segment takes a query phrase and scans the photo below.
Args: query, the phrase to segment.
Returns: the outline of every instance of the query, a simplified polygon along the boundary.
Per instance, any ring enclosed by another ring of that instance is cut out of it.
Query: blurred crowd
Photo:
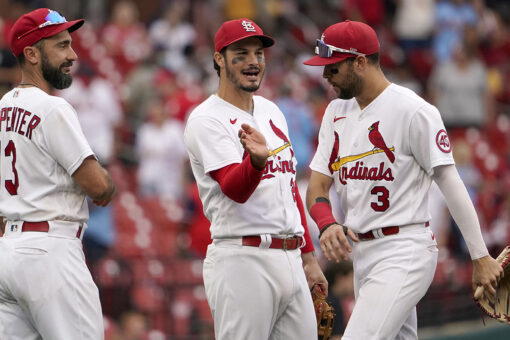
[[[0,95],[19,83],[17,64],[6,44],[9,28],[19,16],[35,7],[47,7],[60,11],[67,19],[86,18],[86,24],[73,35],[73,46],[80,59],[74,64],[74,85],[58,94],[70,102],[76,110],[84,132],[100,162],[109,168],[118,187],[116,199],[108,209],[91,207],[91,218],[84,242],[88,262],[100,288],[109,339],[212,339],[211,321],[201,282],[201,261],[209,242],[208,221],[204,216],[183,143],[183,129],[187,115],[193,107],[217,90],[218,77],[213,67],[213,36],[223,21],[243,17],[252,18],[277,41],[276,45],[266,52],[266,75],[258,94],[275,101],[286,116],[297,159],[300,183],[305,189],[322,114],[334,94],[322,76],[322,69],[303,66],[301,62],[312,55],[315,41],[327,26],[345,19],[363,21],[374,27],[381,41],[381,64],[390,81],[410,88],[438,107],[450,136],[457,166],[477,209],[484,237],[492,255],[496,255],[510,240],[510,33],[510,2],[503,0],[333,0],[316,1],[296,0],[116,0],[24,0],[0,0]],[[454,292],[470,286],[469,272],[469,255],[437,187],[431,189],[431,221],[440,249],[440,259],[431,295],[435,286]],[[346,318],[353,303],[338,303]],[[311,231],[316,240],[318,234],[310,218]],[[435,320],[421,320],[422,324],[442,322]],[[440,308],[424,303],[422,308]],[[345,300],[345,288],[340,295]]]

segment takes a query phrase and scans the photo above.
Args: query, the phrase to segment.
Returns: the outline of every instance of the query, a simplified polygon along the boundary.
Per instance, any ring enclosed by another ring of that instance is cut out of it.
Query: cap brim
[[[63,31],[68,30],[70,34],[71,33],[75,31],[81,27],[84,23],[84,19],[80,19],[76,20],[67,22],[57,25],[47,26],[49,29],[44,33],[43,34],[43,38],[45,38],[50,37]]]
[[[329,58],[325,58],[318,56],[317,55],[303,62],[303,64],[313,66],[323,66],[337,63],[342,61],[350,57],[352,57],[352,55],[344,54],[343,55],[339,55],[330,57]]]

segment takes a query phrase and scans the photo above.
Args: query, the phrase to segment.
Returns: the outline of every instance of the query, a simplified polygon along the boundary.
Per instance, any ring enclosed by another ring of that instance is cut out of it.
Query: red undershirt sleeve
[[[310,235],[307,223],[307,220],[303,203],[298,188],[297,183],[295,184],[296,202],[300,214],[301,220],[301,224],[303,225],[304,229],[304,238],[306,243],[304,247],[300,249],[302,253],[308,253],[314,250],[314,246]]]
[[[253,193],[260,182],[263,172],[263,170],[258,170],[254,168],[251,162],[251,157],[249,156],[244,158],[242,162],[228,165],[220,169],[214,170],[209,172],[211,177],[218,182],[223,193],[228,197],[238,203],[245,203]]]

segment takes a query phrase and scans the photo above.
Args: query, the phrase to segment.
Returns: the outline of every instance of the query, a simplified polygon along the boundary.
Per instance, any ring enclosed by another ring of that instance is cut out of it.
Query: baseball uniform
[[[88,210],[84,192],[76,185],[71,176],[86,158],[94,155],[82,132],[74,109],[63,99],[49,95],[36,87],[14,88],[0,100],[0,215],[6,219],[5,235],[0,240],[0,334],[0,338],[8,340],[45,339],[59,340],[80,339],[103,339],[103,322],[98,290],[85,263],[81,241],[88,217]]]
[[[302,266],[300,249],[286,250],[269,248],[272,239],[304,235],[296,202],[295,190],[296,182],[296,160],[288,135],[288,128],[284,116],[275,104],[259,96],[253,96],[254,109],[252,114],[244,111],[215,95],[211,95],[190,114],[185,130],[185,141],[194,175],[197,182],[205,214],[211,222],[211,233],[214,241],[208,248],[203,274],[207,297],[214,318],[216,339],[317,339],[317,334],[312,299]],[[251,196],[244,204],[237,203],[223,194],[219,185],[208,173],[234,163],[241,163],[245,153],[237,135],[242,123],[248,124],[264,134],[268,148],[274,153],[268,160],[260,182]],[[243,246],[243,237],[256,234],[260,239],[260,247]]]
[[[427,199],[434,167],[454,164],[450,144],[438,111],[409,89],[391,84],[362,111],[356,100],[333,100],[326,109],[319,134],[319,146],[310,166],[312,170],[331,177],[335,185],[345,217],[344,225],[352,229],[362,241],[353,244],[356,304],[343,339],[417,339],[415,305],[425,294],[433,278],[437,259],[437,249],[434,236],[427,226],[430,218]],[[395,235],[385,236],[397,230]]]

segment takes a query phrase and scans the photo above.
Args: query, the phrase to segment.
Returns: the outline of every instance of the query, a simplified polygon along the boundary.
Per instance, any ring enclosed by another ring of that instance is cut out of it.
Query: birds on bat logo
[[[376,148],[383,150],[386,155],[392,164],[395,160],[395,156],[393,152],[387,146],[380,132],[379,131],[379,121],[378,121],[374,123],[368,128],[369,132],[368,136],[370,141],[374,146]]]
[[[383,152],[391,163],[395,163],[394,146],[388,147],[379,130],[379,120],[369,127],[368,139],[373,146],[372,150],[356,154],[340,157],[340,136],[335,130],[334,135],[334,140],[328,166],[330,173],[334,174],[337,170],[340,183],[345,185],[348,179],[358,180],[381,181],[394,181],[391,167],[387,167],[386,162],[380,162],[378,166],[374,166],[375,164],[368,164],[362,159]],[[354,163],[354,166],[347,165]]]

